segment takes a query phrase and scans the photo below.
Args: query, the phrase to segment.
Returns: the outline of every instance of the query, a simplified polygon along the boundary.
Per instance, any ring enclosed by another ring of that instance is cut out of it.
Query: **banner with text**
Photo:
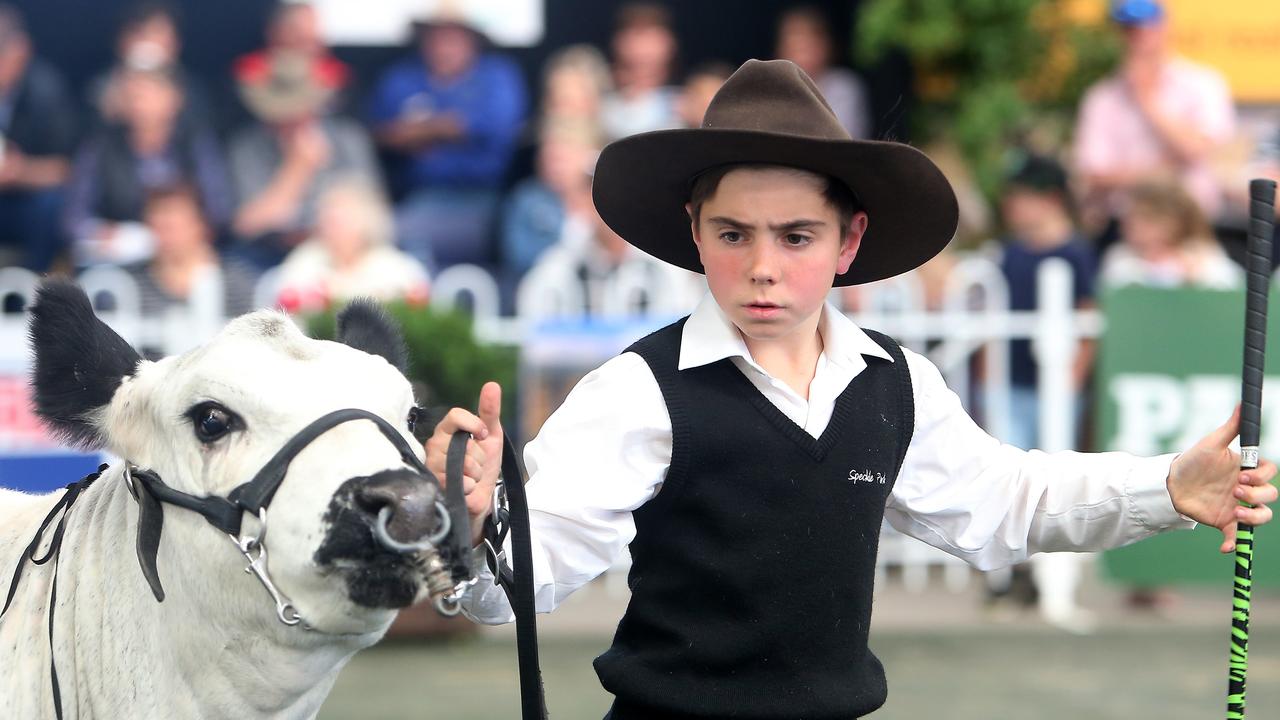
[[[1126,287],[1102,295],[1106,331],[1100,341],[1096,379],[1098,448],[1148,455],[1183,451],[1227,419],[1240,399],[1244,292]],[[1233,574],[1233,558],[1217,552],[1222,537],[1216,529],[1200,527],[1191,532],[1172,532],[1104,554],[1104,567],[1112,578],[1138,584],[1199,583],[1229,584]],[[1280,297],[1272,293],[1260,446],[1263,457],[1280,457],[1280,328],[1276,319],[1280,309]],[[1259,562],[1255,567],[1255,582],[1280,586],[1280,563]],[[1269,555],[1269,527],[1258,531],[1259,556]],[[1273,550],[1280,558],[1280,543]]]

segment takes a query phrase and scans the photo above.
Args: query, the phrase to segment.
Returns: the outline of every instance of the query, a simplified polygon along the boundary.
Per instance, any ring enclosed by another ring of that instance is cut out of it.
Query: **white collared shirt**
[[[1175,512],[1165,484],[1173,454],[1145,459],[1121,453],[1027,452],[992,438],[969,417],[936,368],[925,357],[903,348],[913,387],[916,426],[886,509],[886,519],[895,528],[984,569],[1009,565],[1040,551],[1097,550],[1131,543],[1166,529],[1194,526]],[[636,532],[632,513],[659,492],[671,459],[672,429],[661,391],[646,362],[636,353],[621,353],[582,379],[525,449],[537,610],[548,613],[578,588],[607,570],[627,549]],[[867,365],[864,355],[893,359],[854,323],[828,304],[818,326],[824,343],[806,399],[756,364],[736,329],[708,294],[689,318],[683,330],[678,368],[683,370],[728,358],[770,402],[816,439],[826,428],[838,396]],[[509,604],[486,570],[462,602],[465,614],[478,622],[501,623],[513,620]]]

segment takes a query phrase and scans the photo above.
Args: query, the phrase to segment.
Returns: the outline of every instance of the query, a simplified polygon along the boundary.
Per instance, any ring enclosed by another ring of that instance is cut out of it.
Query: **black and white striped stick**
[[[1271,271],[1271,241],[1273,229],[1276,182],[1268,180],[1253,180],[1250,184],[1250,213],[1246,258],[1247,285],[1242,380],[1242,402],[1239,429],[1241,448],[1241,470],[1257,468],[1263,377],[1265,362],[1266,320]],[[1254,527],[1240,522],[1237,529],[1232,631],[1226,720],[1245,720],[1247,659],[1251,595],[1251,575],[1254,541]]]

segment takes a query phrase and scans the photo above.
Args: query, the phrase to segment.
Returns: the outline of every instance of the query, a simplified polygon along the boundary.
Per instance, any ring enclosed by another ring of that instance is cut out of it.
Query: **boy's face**
[[[781,168],[735,169],[724,176],[714,194],[703,204],[693,232],[710,289],[719,306],[749,341],[795,340],[806,343],[816,329],[819,312],[837,274],[849,270],[868,222],[864,211],[854,214],[848,233],[841,235],[838,214],[822,195],[824,181],[816,175]]]

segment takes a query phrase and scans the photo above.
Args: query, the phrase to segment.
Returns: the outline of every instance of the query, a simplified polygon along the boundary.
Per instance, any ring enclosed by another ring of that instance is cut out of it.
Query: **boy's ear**
[[[848,230],[843,238],[837,266],[837,274],[842,274],[848,271],[857,253],[868,226],[869,220],[867,213],[863,211],[855,212],[851,219]]]
[[[96,316],[89,299],[79,287],[70,281],[48,279],[40,286],[31,310],[29,336],[34,356],[33,397],[37,412],[46,425],[70,444],[86,449],[99,449],[105,442],[95,421],[95,414],[108,405],[124,379],[136,371],[141,359],[131,346]]]

